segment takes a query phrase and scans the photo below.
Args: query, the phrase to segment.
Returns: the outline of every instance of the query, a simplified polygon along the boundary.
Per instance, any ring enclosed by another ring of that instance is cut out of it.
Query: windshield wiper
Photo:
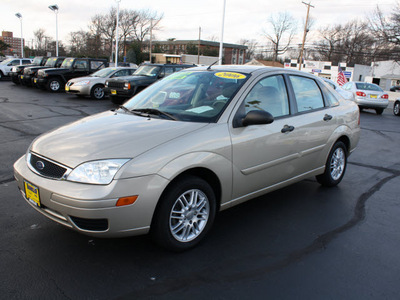
[[[172,115],[163,111],[153,108],[142,108],[140,109],[134,109],[130,112],[138,112],[151,114],[160,116],[164,116],[171,120],[175,120],[175,121],[179,120],[179,119]]]
[[[119,108],[131,114],[142,116],[147,117],[151,117],[147,114],[144,114],[140,112],[130,110],[124,106],[122,105],[120,105]]]

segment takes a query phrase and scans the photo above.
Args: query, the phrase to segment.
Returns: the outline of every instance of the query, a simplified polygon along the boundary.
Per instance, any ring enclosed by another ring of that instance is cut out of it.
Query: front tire
[[[205,236],[210,229],[215,218],[216,212],[216,198],[213,190],[207,182],[200,178],[192,176],[188,176],[178,181],[168,188],[160,199],[160,202],[156,210],[151,227],[152,238],[160,245],[170,250],[177,251],[183,251],[191,248],[198,244]]]
[[[340,183],[340,182],[344,176],[347,164],[347,148],[343,142],[339,141],[335,143],[330,152],[325,166],[325,170],[323,174],[316,176],[317,181],[324,186],[331,187],[335,186]]]
[[[55,78],[50,78],[48,81],[47,85],[47,89],[48,91],[56,93],[56,92],[60,92],[61,88],[62,88],[62,84],[60,80],[61,79]]]
[[[92,99],[98,100],[102,100],[103,99],[105,95],[103,88],[105,87],[99,84],[97,85],[95,85],[91,90],[90,94]]]
[[[394,115],[399,116],[400,116],[400,101],[396,101],[394,104],[393,111]]]

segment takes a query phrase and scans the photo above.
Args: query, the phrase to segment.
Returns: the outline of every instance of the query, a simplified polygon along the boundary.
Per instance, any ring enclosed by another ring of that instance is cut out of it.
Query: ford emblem
[[[43,170],[45,166],[45,164],[41,161],[37,161],[36,164],[36,168],[39,170]]]

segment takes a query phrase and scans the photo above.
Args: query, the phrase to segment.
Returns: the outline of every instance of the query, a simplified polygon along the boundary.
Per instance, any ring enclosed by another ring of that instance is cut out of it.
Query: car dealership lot
[[[37,298],[46,299],[83,298],[87,299],[140,298],[176,298],[191,297],[197,299],[210,298],[233,299],[253,298],[290,299],[297,298],[370,299],[395,298],[399,294],[400,266],[399,252],[400,206],[398,202],[400,169],[399,154],[400,139],[399,118],[392,114],[390,105],[380,117],[368,109],[361,114],[362,135],[358,148],[350,158],[345,177],[337,188],[324,189],[312,178],[225,211],[219,215],[207,240],[192,251],[179,254],[167,252],[154,245],[147,236],[119,239],[98,239],[75,233],[47,219],[34,211],[22,198],[13,179],[12,163],[23,154],[36,136],[55,127],[95,113],[117,107],[107,99],[99,101],[78,98],[67,94],[51,94],[40,90],[14,86],[10,81],[0,81],[0,129],[2,140],[0,155],[1,214],[0,257],[2,264],[0,291],[4,298],[31,299]]]

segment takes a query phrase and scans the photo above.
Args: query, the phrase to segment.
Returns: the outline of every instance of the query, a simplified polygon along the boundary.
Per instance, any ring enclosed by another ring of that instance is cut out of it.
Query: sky
[[[92,17],[97,14],[103,14],[109,11],[112,6],[117,7],[117,1],[111,0],[0,0],[0,31],[12,31],[15,37],[21,37],[21,22],[14,14],[19,13],[23,15],[22,24],[23,37],[29,47],[34,37],[33,32],[41,28],[45,30],[45,34],[56,40],[56,14],[47,7],[56,3],[59,7],[58,20],[58,38],[65,44],[69,44],[69,33],[80,30],[87,30]],[[120,0],[120,9],[131,9],[136,10],[149,9],[164,15],[160,24],[161,28],[153,33],[158,41],[173,38],[184,40],[198,40],[200,26],[202,30],[201,39],[210,40],[214,37],[219,41],[221,36],[223,4],[224,0]],[[307,11],[307,6],[300,0],[262,0],[226,0],[224,35],[223,41],[227,43],[237,43],[242,39],[255,39],[260,45],[267,42],[262,32],[268,29],[268,17],[272,14],[287,12],[297,20],[298,26],[297,42],[300,43],[303,32],[303,26]],[[390,13],[397,0],[311,0],[310,16],[315,20],[313,31],[330,24],[340,24],[355,19],[362,19],[371,14],[378,4],[384,13]]]

